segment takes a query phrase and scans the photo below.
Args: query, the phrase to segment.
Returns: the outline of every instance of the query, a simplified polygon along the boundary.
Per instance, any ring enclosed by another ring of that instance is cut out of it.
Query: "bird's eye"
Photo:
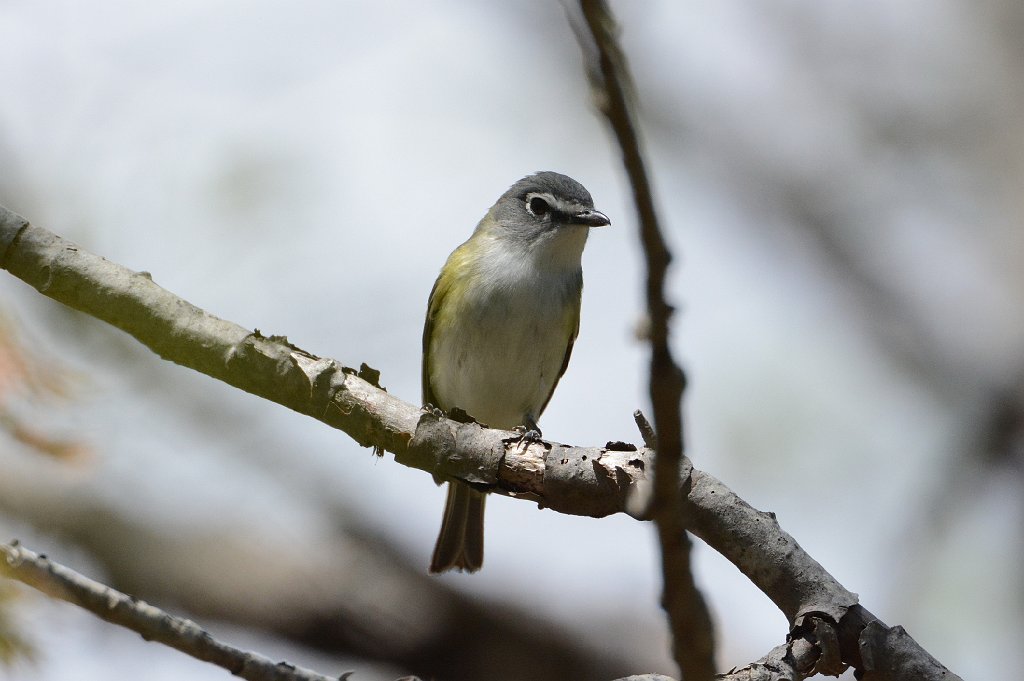
[[[535,197],[530,198],[527,205],[530,212],[536,216],[540,217],[546,215],[550,210],[548,203],[542,198],[534,196]]]

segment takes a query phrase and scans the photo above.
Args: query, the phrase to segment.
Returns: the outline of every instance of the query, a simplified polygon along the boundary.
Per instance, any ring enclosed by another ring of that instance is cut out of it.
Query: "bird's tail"
[[[446,504],[440,532],[435,546],[429,572],[436,573],[454,569],[475,572],[481,568],[483,560],[483,525],[486,495],[461,482],[451,481],[449,485]]]

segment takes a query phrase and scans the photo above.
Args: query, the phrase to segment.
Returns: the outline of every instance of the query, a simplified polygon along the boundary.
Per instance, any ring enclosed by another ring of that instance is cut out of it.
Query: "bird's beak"
[[[596,210],[583,210],[572,215],[571,222],[575,224],[581,224],[593,227],[607,226],[611,224],[610,219],[604,214]]]

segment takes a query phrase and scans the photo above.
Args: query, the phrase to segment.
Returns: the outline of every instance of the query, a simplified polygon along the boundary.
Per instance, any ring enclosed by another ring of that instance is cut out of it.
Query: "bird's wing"
[[[443,274],[438,276],[432,288],[428,301],[427,311],[424,325],[422,343],[422,365],[421,369],[422,393],[423,406],[428,404],[438,407],[431,385],[428,371],[430,347],[435,317],[443,299],[450,287],[442,283]]]
[[[581,294],[575,298],[573,305],[571,323],[564,358],[558,374],[544,402],[537,413],[534,417],[539,418],[552,398],[555,388],[567,369],[575,341],[578,335],[579,329],[581,305]]]
[[[446,408],[439,404],[431,386],[429,372],[431,346],[438,315],[443,308],[447,298],[455,290],[455,302],[464,296],[466,288],[472,285],[472,279],[469,275],[473,269],[473,260],[467,246],[468,240],[451,254],[433,286],[428,301],[428,307],[424,325],[422,344],[423,349],[421,374],[422,386],[422,397],[425,405],[429,404],[439,408]],[[451,324],[451,318],[458,314],[458,310],[448,310],[450,316],[446,317]]]

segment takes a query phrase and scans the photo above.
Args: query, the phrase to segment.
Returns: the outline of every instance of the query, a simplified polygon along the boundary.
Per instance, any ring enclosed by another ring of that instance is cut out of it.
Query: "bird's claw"
[[[423,411],[429,413],[438,419],[446,417],[444,411],[430,403],[426,403],[422,408]]]
[[[535,428],[528,428],[524,426],[518,426],[513,430],[520,435],[515,441],[517,448],[522,446],[540,442],[542,438],[541,432]]]

